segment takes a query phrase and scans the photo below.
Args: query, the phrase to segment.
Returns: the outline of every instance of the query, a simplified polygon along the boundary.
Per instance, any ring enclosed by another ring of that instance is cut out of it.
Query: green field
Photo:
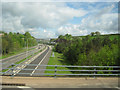
[[[52,51],[51,56],[49,60],[48,65],[64,65],[63,60],[64,62],[63,55],[62,54],[55,52],[54,53],[54,57],[52,57],[53,55],[52,56],[53,52]],[[58,71],[55,73],[60,74],[71,74],[73,72],[67,71]],[[68,68],[64,67],[57,67],[57,69],[62,70],[70,70]],[[47,73],[54,74],[55,72],[56,71],[45,71],[45,73]],[[53,69],[54,70],[56,68],[54,67],[48,67],[45,69]],[[48,76],[54,76],[52,75],[45,75]]]
[[[110,35],[110,39],[113,40],[116,38],[117,39],[119,39],[120,38],[120,34],[118,35]]]
[[[109,40],[114,40],[115,38],[118,39],[120,38],[120,34],[108,34],[104,35],[100,35],[101,38],[105,37],[109,37],[111,39]],[[87,36],[79,36],[77,37],[85,38]],[[97,36],[90,36],[91,38],[92,39],[96,37]]]

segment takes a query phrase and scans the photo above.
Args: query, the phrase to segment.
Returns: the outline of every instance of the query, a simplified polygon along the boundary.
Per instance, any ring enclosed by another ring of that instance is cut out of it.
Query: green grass
[[[1,59],[2,59],[15,55],[19,54],[26,51],[28,49],[21,49],[16,51],[15,51],[8,53],[10,54],[2,55],[0,58]],[[28,51],[34,49],[36,48],[34,48],[30,49],[29,48]]]
[[[54,56],[56,57],[52,57],[53,52],[52,54],[51,52],[51,56],[49,60],[48,65],[64,65],[63,60],[64,62],[63,55],[62,54],[55,52],[54,51]],[[67,71],[57,71],[56,73],[59,74],[71,74],[73,72]],[[59,69],[64,70],[70,70],[68,68],[64,67],[57,67],[57,69],[58,69],[61,70]],[[55,72],[56,71],[47,71],[46,69],[45,74],[46,73],[54,74]],[[55,67],[51,67],[49,66],[45,68],[48,69],[55,69]],[[54,76],[52,75],[44,75],[47,76]],[[61,76],[63,75],[58,75]]]
[[[17,62],[14,64],[19,64],[28,59],[33,56],[32,55],[28,56],[28,57]]]
[[[113,40],[116,38],[117,39],[119,39],[120,37],[120,35],[110,35],[110,39]]]
[[[33,54],[37,54],[43,50],[41,50],[35,53]]]
[[[107,34],[105,35],[100,35],[101,39],[102,38],[109,36],[110,40],[114,40],[115,38],[118,39],[120,38],[120,34]],[[93,39],[97,36],[90,36],[91,39]],[[85,38],[87,36],[79,36],[77,37]]]
[[[5,72],[9,70],[10,69],[6,69],[2,70],[2,72]],[[15,66],[16,65],[11,66],[13,65],[9,66],[8,68],[11,68]]]

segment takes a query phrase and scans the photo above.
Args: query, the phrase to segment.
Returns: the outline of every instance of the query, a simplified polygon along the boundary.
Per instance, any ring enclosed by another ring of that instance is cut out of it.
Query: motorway
[[[47,64],[49,60],[49,58],[51,54],[51,48],[50,47],[46,47],[48,48],[42,53],[33,61],[29,64],[36,64],[36,66],[31,66],[27,65],[24,69],[34,69],[32,70],[22,70],[20,71],[15,75],[20,76],[35,76],[37,72],[38,73],[44,73],[44,71],[38,71],[35,69],[43,69],[44,68],[45,69],[47,67],[43,66],[45,67],[41,66],[43,67],[37,65],[42,65],[40,64],[44,65],[48,65]],[[27,73],[28,74],[23,74],[23,73]]]
[[[17,62],[29,56],[34,54],[35,53],[39,51],[45,47],[43,44],[39,50],[37,46],[33,48],[35,48],[35,49],[27,51],[28,52],[24,52],[10,57],[0,60],[1,62],[2,60],[2,68],[6,68],[12,64]]]

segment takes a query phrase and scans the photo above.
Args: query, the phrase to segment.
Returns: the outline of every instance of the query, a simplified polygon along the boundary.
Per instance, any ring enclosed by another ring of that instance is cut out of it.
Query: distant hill
[[[117,39],[119,39],[120,38],[120,34],[103,34],[105,35],[100,35],[100,37],[108,37],[112,40],[116,38]],[[77,37],[86,38],[84,37],[89,36],[87,35],[85,36],[74,36],[72,37]],[[93,36],[88,35],[92,38],[91,39],[95,38],[96,36],[97,35]]]
[[[40,39],[36,38],[37,42],[40,43],[47,43],[51,40],[47,39]]]

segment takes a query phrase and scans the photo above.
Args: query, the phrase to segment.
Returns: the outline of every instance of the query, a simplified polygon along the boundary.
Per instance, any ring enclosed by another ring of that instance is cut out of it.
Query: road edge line
[[[33,75],[35,71],[42,62],[47,55],[49,51],[47,53],[40,62],[33,71],[30,75],[32,76]],[[50,48],[49,45],[48,47]]]

